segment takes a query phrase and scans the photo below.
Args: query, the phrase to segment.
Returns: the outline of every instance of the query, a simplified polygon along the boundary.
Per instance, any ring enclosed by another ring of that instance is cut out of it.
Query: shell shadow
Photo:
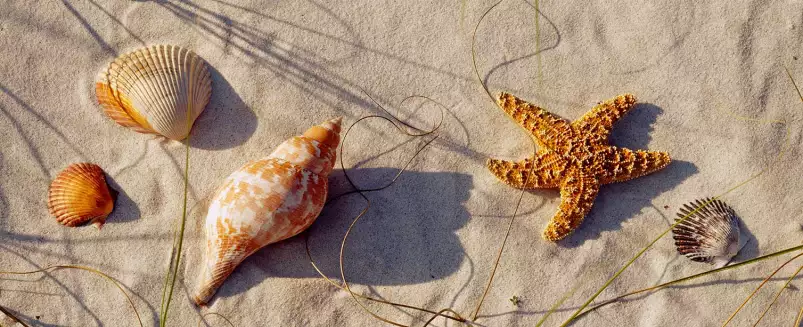
[[[120,185],[110,176],[106,173],[106,181],[111,191],[117,193],[112,213],[106,218],[106,223],[128,223],[138,219],[141,217],[141,212],[137,204],[131,199]]]
[[[760,243],[754,234],[750,230],[743,217],[739,215],[738,208],[734,208],[736,211],[736,215],[739,223],[740,233],[740,237],[746,237],[747,242],[741,250],[737,254],[732,260],[731,263],[742,261],[753,258],[757,257],[759,254],[759,247]]]
[[[194,123],[190,137],[191,147],[210,150],[222,150],[238,146],[246,142],[254,133],[258,124],[257,116],[243,101],[231,85],[221,73],[209,64],[208,66],[212,81],[212,95],[209,103],[203,112]]]
[[[470,215],[463,203],[469,199],[473,183],[472,175],[456,173],[404,172],[395,184],[385,190],[366,194],[372,202],[368,212],[354,227],[347,242],[344,267],[348,282],[367,285],[399,285],[423,283],[445,277],[457,271],[463,262],[465,253],[455,232],[468,222]],[[309,238],[310,251],[316,264],[328,277],[339,280],[339,262],[340,244],[348,226],[364,207],[364,201],[356,194],[341,197],[330,202],[307,233],[263,248],[248,258],[231,274],[212,300],[232,297],[247,291],[267,278],[321,278],[310,263],[305,252],[305,237]],[[370,186],[382,185],[393,178],[399,169],[385,168],[350,169],[348,174],[361,187],[370,187],[362,181],[373,181]],[[329,178],[330,184],[329,198],[348,192],[351,188],[341,170],[335,170]]]

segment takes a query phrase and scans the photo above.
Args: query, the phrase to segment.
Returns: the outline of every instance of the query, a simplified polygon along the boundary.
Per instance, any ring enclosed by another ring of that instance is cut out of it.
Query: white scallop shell
[[[688,218],[673,228],[674,237],[678,252],[694,261],[715,264],[718,268],[726,266],[746,243],[746,237],[741,233],[739,221],[733,209],[720,200],[707,199],[696,200],[686,205],[679,210],[677,222],[689,214]],[[697,207],[701,209],[694,212]]]
[[[181,140],[187,137],[194,122],[208,104],[211,94],[211,77],[206,63],[192,51],[177,46],[167,45],[157,45],[139,49],[120,56],[113,61],[98,76],[96,87],[96,95],[106,114],[120,125],[131,128],[138,132],[158,134],[174,140]]]

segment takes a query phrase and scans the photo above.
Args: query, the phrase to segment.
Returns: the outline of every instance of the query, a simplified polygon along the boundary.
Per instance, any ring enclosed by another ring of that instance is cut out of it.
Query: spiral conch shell
[[[341,118],[336,118],[310,128],[302,135],[294,137],[284,142],[270,155],[262,159],[250,162],[230,175],[218,190],[211,202],[205,222],[206,248],[194,300],[199,305],[207,303],[222,283],[244,259],[266,245],[283,240],[298,234],[310,226],[322,210],[328,190],[328,177],[335,162],[337,147],[340,141]]]
[[[141,133],[158,134],[174,140],[181,140],[187,137],[194,122],[208,104],[211,94],[211,78],[206,62],[191,51],[177,46],[167,45],[157,45],[139,49],[116,58],[109,66],[100,73],[96,85],[96,95],[107,116],[119,124]]]
[[[99,166],[89,163],[77,163],[69,166],[57,175],[49,188],[48,201],[48,210],[61,224],[72,227],[91,221],[99,230],[105,222],[107,216],[112,212],[114,205],[114,200],[106,182],[103,171]]]

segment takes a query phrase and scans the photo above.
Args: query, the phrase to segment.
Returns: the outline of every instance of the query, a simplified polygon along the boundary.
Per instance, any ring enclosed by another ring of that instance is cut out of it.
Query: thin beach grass
[[[174,243],[165,278],[160,309],[159,321],[160,327],[165,327],[167,324],[167,319],[180,264],[186,225],[188,196],[190,157],[190,133],[188,133],[185,142],[185,162],[183,180],[184,184],[182,210],[182,215],[179,224],[178,232],[175,234]],[[186,115],[187,131],[191,130],[192,124],[190,102],[185,109]],[[191,93],[193,84],[191,80],[187,82]]]
[[[432,316],[423,326],[429,325],[435,318],[442,317],[460,322],[466,321],[460,314],[451,308],[447,308],[437,311],[375,298],[354,293],[351,289],[345,275],[344,263],[345,251],[348,238],[357,222],[368,212],[371,203],[365,194],[382,190],[392,186],[406,170],[416,157],[430,144],[437,139],[437,136],[432,137],[421,146],[414,153],[387,184],[377,187],[365,189],[358,187],[350,177],[343,161],[345,156],[343,152],[348,135],[352,128],[364,120],[373,119],[383,120],[393,125],[396,130],[405,135],[413,137],[421,137],[433,134],[439,130],[443,122],[445,107],[437,101],[425,96],[411,96],[401,100],[400,105],[412,98],[421,98],[434,103],[440,107],[441,119],[432,129],[426,131],[415,127],[397,118],[372,98],[363,90],[366,95],[383,111],[390,117],[371,115],[363,117],[351,124],[344,134],[340,147],[339,162],[341,168],[347,181],[354,190],[335,196],[328,200],[327,204],[351,194],[359,194],[365,203],[365,207],[361,211],[351,222],[343,237],[340,248],[339,263],[342,284],[337,283],[323,273],[315,263],[312,257],[309,247],[309,235],[305,239],[306,252],[309,260],[316,272],[330,284],[348,292],[355,302],[366,312],[377,320],[396,326],[408,326],[381,316],[371,310],[359,300],[362,299],[406,309],[411,309],[431,314]],[[410,128],[418,133],[413,133],[406,131],[403,127]]]
[[[125,297],[134,312],[137,321],[140,326],[144,326],[138,311],[133,301],[128,294],[116,280],[107,274],[94,268],[77,265],[53,265],[38,270],[18,272],[12,271],[0,271],[0,275],[6,274],[9,275],[26,275],[46,272],[61,269],[74,269],[91,272],[92,273],[102,277],[115,286]],[[10,312],[1,307],[3,313],[4,313],[24,326],[28,326],[24,322]]]
[[[740,263],[713,270],[661,284],[656,286],[627,293],[596,305],[589,309],[584,311],[584,309],[626,269],[639,257],[656,242],[671,230],[674,226],[688,218],[701,208],[706,206],[709,203],[705,203],[701,206],[696,208],[691,212],[680,219],[646,247],[644,248],[599,289],[596,293],[577,310],[573,314],[562,326],[566,326],[575,319],[608,304],[615,302],[623,298],[640,293],[655,290],[679,283],[722,271],[734,268],[759,262],[776,256],[803,249],[803,246],[798,246],[775,252]],[[768,171],[782,159],[788,146],[790,132],[789,127],[785,120],[762,120],[739,116],[729,112],[724,112],[736,119],[753,122],[770,123],[781,123],[785,128],[785,132],[784,141],[780,151],[772,162],[760,172],[741,182],[708,202],[712,201],[743,186]],[[797,93],[802,103],[803,101],[803,95],[789,70],[785,67],[785,72]],[[723,326],[727,324],[755,293],[755,290],[736,311],[730,317]],[[766,281],[766,279],[756,290],[760,289]],[[758,320],[760,321],[766,312],[765,311]]]

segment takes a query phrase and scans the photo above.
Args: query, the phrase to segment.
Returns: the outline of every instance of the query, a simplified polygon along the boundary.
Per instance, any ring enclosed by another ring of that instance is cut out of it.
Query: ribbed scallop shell
[[[48,197],[48,210],[61,224],[72,227],[91,221],[97,228],[101,228],[106,218],[113,211],[114,200],[106,183],[104,172],[99,166],[89,163],[77,163],[69,166],[61,172],[57,176],[50,185]]]
[[[725,266],[738,252],[746,243],[746,239],[741,233],[738,218],[733,209],[719,199],[706,204],[711,198],[707,198],[694,201],[685,205],[679,210],[677,221],[688,215],[699,207],[700,209],[692,214],[688,218],[673,229],[674,237],[678,252],[696,262],[706,262],[721,267]]]
[[[298,234],[310,226],[322,210],[328,190],[328,176],[335,162],[340,130],[341,119],[337,118],[312,127],[302,135],[294,137],[284,142],[270,155],[262,159],[250,162],[230,175],[218,190],[211,202],[205,222],[206,248],[194,300],[199,305],[207,303],[222,283],[244,259],[264,246],[283,240]]]
[[[96,95],[106,114],[117,123],[138,132],[158,134],[174,140],[181,140],[187,137],[194,122],[208,104],[211,93],[211,80],[208,68],[204,60],[191,51],[177,46],[167,45],[155,45],[124,54],[114,60],[98,76],[96,87]]]

